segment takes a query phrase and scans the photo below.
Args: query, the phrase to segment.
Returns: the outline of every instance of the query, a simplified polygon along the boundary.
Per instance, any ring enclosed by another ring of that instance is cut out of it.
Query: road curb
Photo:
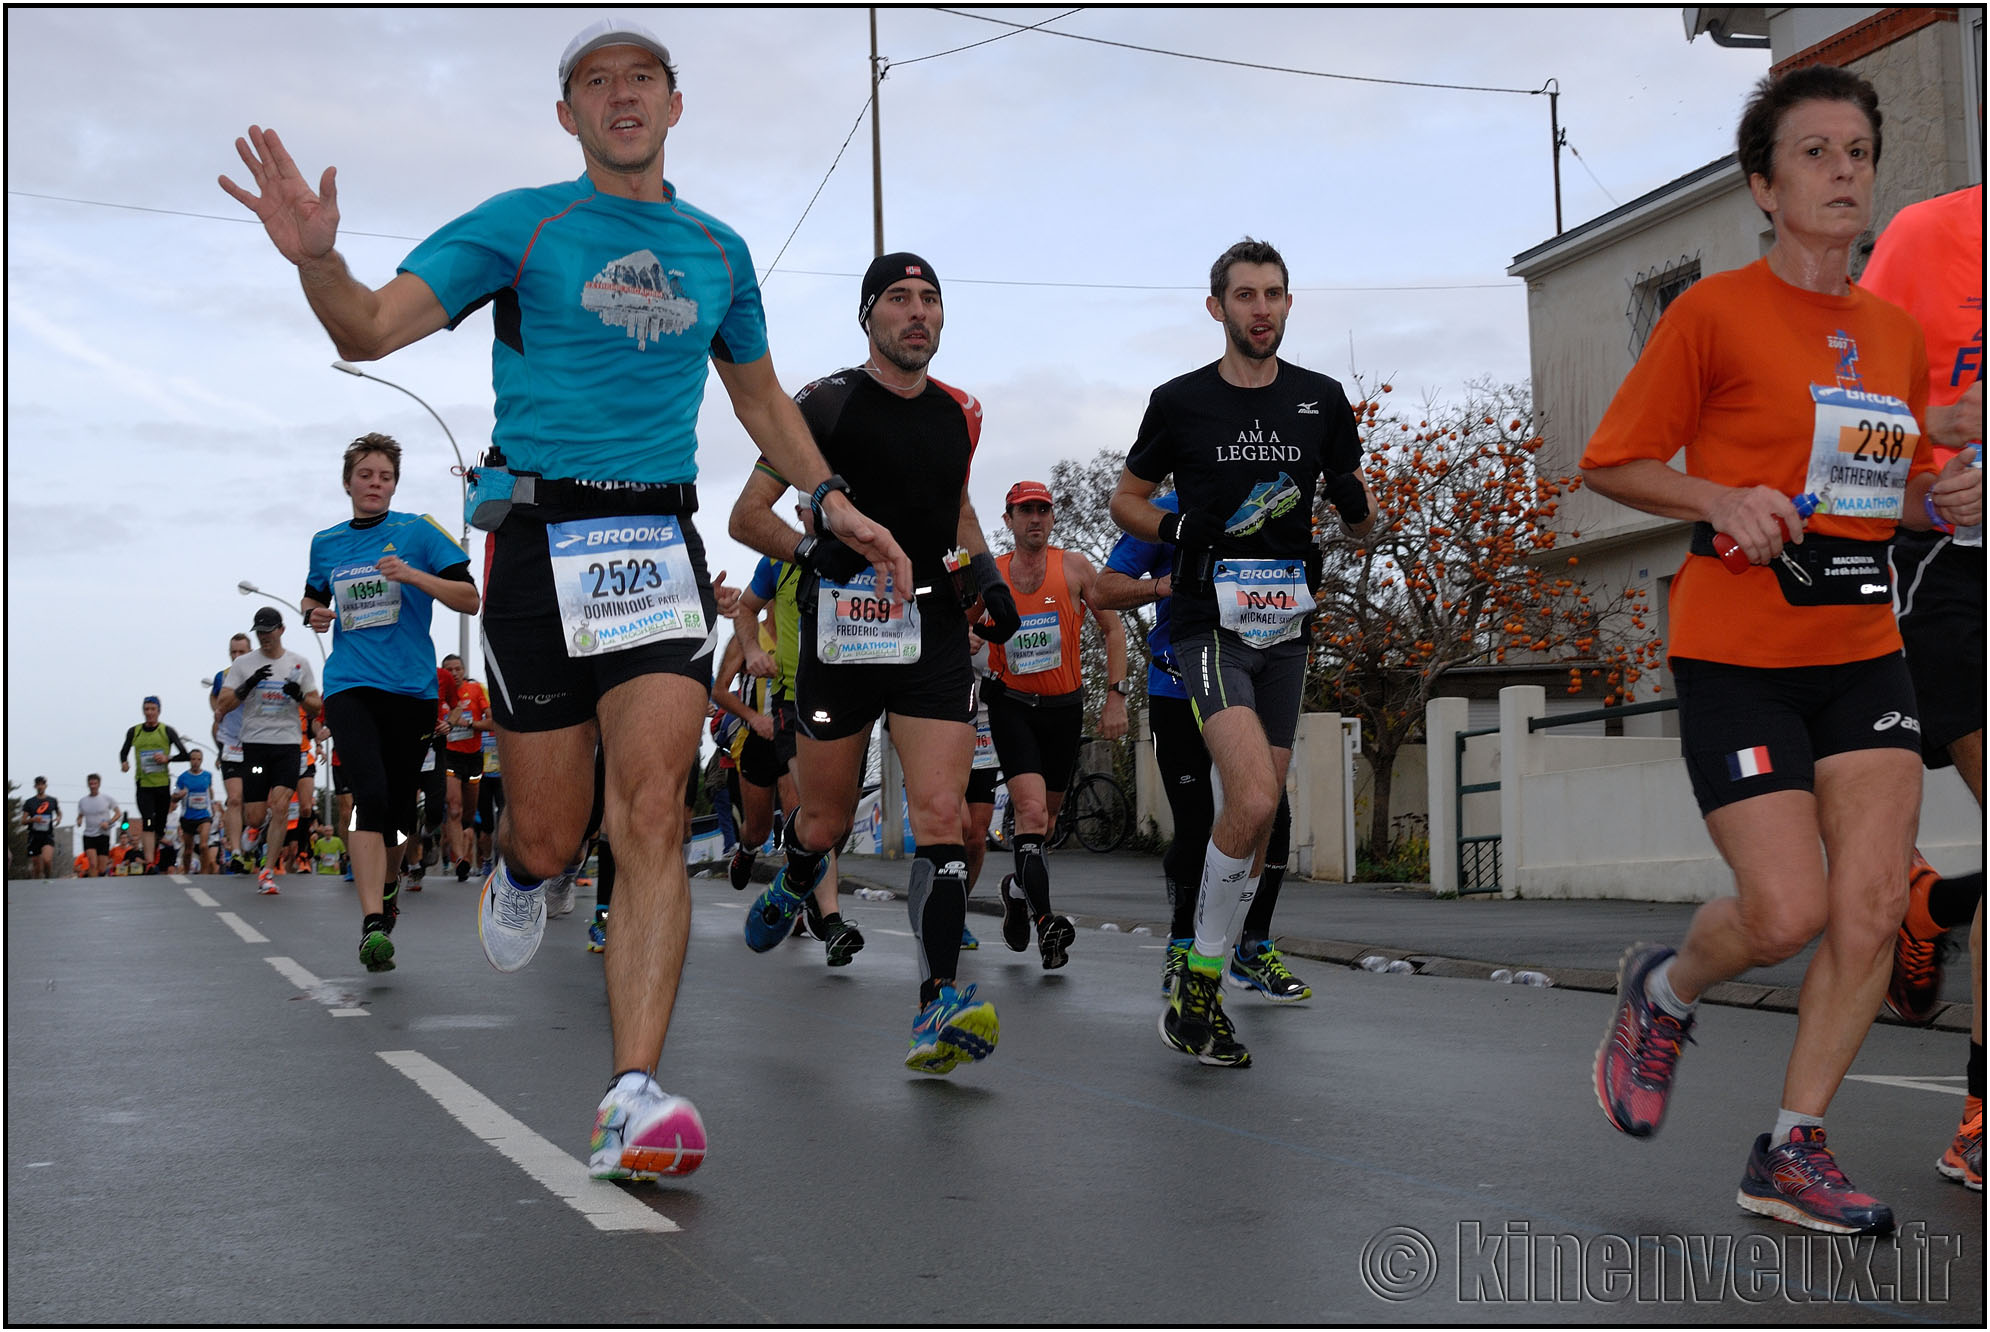
[[[1409,949],[1333,939],[1309,939],[1280,935],[1277,944],[1286,955],[1353,967],[1367,955],[1411,962],[1417,974],[1452,979],[1489,980],[1493,970],[1544,969],[1534,963],[1456,958]],[[1795,1014],[1799,989],[1729,981],[1710,986],[1701,1001],[1722,1006]],[[1556,989],[1615,994],[1617,982],[1616,969],[1554,968],[1550,972]],[[1111,924],[1124,934],[1143,926],[1157,937],[1165,937],[1168,920],[1122,919],[1067,914],[1082,928]],[[1926,1026],[1937,1030],[1968,1033],[1972,1022],[1969,1003],[1945,1003]],[[846,872],[841,879],[845,886],[897,891],[889,886]],[[997,902],[969,899],[969,911],[999,918],[1001,908]],[[1912,1026],[1882,1010],[1876,1021],[1897,1026]]]

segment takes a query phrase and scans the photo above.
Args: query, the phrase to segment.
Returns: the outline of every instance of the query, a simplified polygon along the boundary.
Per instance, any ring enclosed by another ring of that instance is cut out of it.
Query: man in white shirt
[[[314,716],[323,703],[315,676],[306,659],[282,647],[283,618],[273,606],[259,608],[252,623],[259,649],[236,658],[228,670],[214,704],[222,715],[241,705],[243,709],[240,735],[244,766],[242,799],[246,807],[242,849],[246,858],[258,829],[262,846],[280,852],[290,799],[299,780],[302,733],[299,708]],[[266,863],[258,873],[259,893],[277,893],[272,865]]]

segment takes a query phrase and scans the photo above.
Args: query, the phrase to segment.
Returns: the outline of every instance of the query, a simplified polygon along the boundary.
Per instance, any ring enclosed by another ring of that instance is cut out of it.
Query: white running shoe
[[[513,887],[501,860],[485,882],[481,900],[478,928],[483,949],[491,965],[502,972],[514,972],[524,967],[535,954],[543,937],[546,917],[546,895],[541,884],[525,890]]]
[[[688,1175],[701,1165],[706,1152],[706,1138],[701,1116],[687,1099],[666,1094],[652,1078],[624,1075],[610,1088],[598,1107],[590,1147],[590,1177],[598,1179],[652,1180],[661,1175]]]
[[[575,903],[575,878],[577,871],[567,871],[543,884],[548,918],[561,917],[572,913]]]

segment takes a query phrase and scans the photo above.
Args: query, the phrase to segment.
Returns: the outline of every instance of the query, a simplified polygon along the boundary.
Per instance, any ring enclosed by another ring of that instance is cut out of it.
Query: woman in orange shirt
[[[1799,998],[1799,1022],[1774,1129],[1755,1140],[1736,1201],[1745,1209],[1832,1233],[1886,1233],[1891,1210],[1851,1185],[1825,1145],[1823,1115],[1870,1026],[1886,987],[1921,795],[1916,709],[1891,608],[1884,545],[1895,529],[1980,521],[1980,474],[1952,466],[1939,473],[1919,426],[1928,395],[1924,341],[1911,316],[1849,283],[1850,249],[1869,224],[1882,121],[1871,85],[1848,70],[1816,65],[1762,81],[1742,115],[1737,148],[1753,199],[1773,223],[1776,241],[1763,261],[1698,282],[1670,306],[1588,446],[1582,472],[1593,490],[1638,510],[1697,522],[1692,551],[1672,583],[1670,663],[1678,693],[1682,750],[1709,833],[1735,875],[1737,895],[1702,905],[1679,949],[1639,944],[1624,955],[1617,1010],[1595,1062],[1596,1096],[1615,1128],[1641,1138],[1657,1131],[1696,1001],[1709,985],[1792,956],[1823,931]]]

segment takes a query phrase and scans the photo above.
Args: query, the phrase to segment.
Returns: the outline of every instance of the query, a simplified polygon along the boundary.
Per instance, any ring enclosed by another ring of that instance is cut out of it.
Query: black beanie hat
[[[877,298],[894,283],[909,278],[918,278],[930,283],[938,294],[941,285],[931,266],[918,255],[908,252],[897,252],[878,257],[871,262],[862,281],[858,319],[860,326],[867,326],[868,316]]]

